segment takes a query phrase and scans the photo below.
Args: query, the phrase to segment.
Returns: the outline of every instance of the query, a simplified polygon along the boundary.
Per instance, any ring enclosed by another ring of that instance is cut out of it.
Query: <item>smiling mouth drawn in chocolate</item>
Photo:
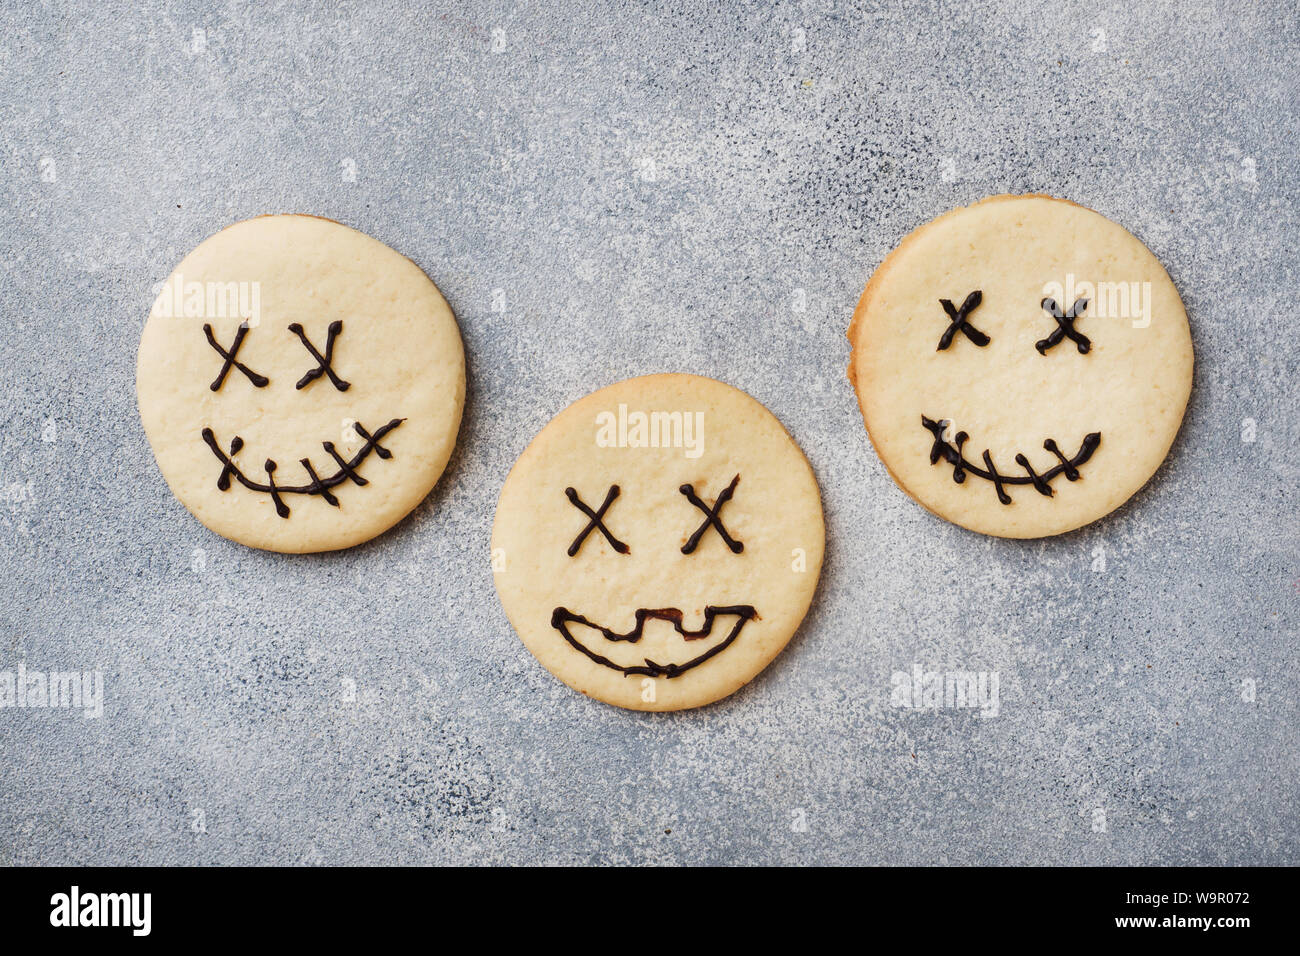
[[[232,460],[243,447],[243,439],[237,434],[231,442],[228,454],[222,451],[211,428],[204,427],[200,435],[224,466],[217,481],[217,487],[223,492],[230,489],[232,477],[245,487],[253,491],[269,494],[274,502],[277,514],[283,519],[289,518],[290,510],[280,496],[288,494],[318,495],[333,507],[340,507],[338,500],[329,490],[349,479],[359,486],[366,486],[369,482],[355,471],[373,450],[380,459],[392,459],[392,452],[378,444],[381,438],[401,425],[405,419],[394,419],[371,434],[358,422],[353,423],[353,429],[366,444],[349,460],[344,460],[332,442],[326,441],[321,444],[338,465],[338,471],[325,479],[320,478],[308,458],[299,459],[311,480],[309,484],[297,486],[277,485],[273,478],[278,464],[271,458],[264,463],[267,479],[265,484],[250,480]]]
[[[942,458],[953,467],[953,480],[959,484],[964,483],[967,472],[994,483],[999,501],[1004,505],[1013,504],[1012,498],[1004,491],[1004,485],[1031,485],[1042,495],[1052,497],[1054,493],[1049,482],[1062,473],[1071,482],[1081,479],[1077,468],[1088,461],[1101,443],[1101,433],[1095,432],[1086,435],[1074,458],[1065,458],[1054,440],[1049,438],[1042,447],[1058,459],[1058,464],[1040,474],[1036,474],[1023,453],[1016,453],[1015,462],[1028,473],[1022,476],[1000,474],[995,468],[988,448],[983,453],[984,469],[972,464],[963,457],[962,449],[969,436],[965,431],[958,431],[951,443],[943,438],[949,423],[944,420],[936,421],[922,415],[922,425],[934,435],[934,441],[930,453],[930,464],[936,464]]]
[[[562,607],[555,608],[550,622],[569,644],[597,663],[627,675],[674,678],[719,654],[733,643],[746,623],[759,617],[754,607],[747,605],[742,606],[705,607],[703,628],[695,631],[684,628],[682,610],[675,608],[650,609],[642,608],[635,612],[636,627],[626,633],[618,633],[595,623]],[[642,638],[646,620],[652,619],[671,621],[675,629],[687,642],[711,637],[716,617],[735,615],[738,619],[725,639],[704,653],[682,664],[660,664],[646,658],[643,665],[622,666],[589,649],[574,637],[567,626],[572,623],[580,624],[597,631],[608,641],[636,643]]]

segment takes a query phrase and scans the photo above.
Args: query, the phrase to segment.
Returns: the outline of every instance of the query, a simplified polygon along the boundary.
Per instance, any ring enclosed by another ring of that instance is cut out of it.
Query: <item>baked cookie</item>
[[[906,492],[938,516],[984,534],[1027,539],[1062,533],[1094,521],[1121,505],[1149,479],[1165,457],[1181,422],[1191,388],[1193,353],[1186,312],[1169,276],[1152,253],[1128,231],[1088,208],[1045,196],[997,196],[948,213],[908,235],[877,269],[861,297],[848,332],[852,347],[849,372],[872,443],[889,472]]]
[[[464,355],[456,320],[437,288],[414,263],[373,238],[329,220],[303,215],[273,215],[236,223],[206,240],[185,257],[161,289],[146,323],[138,355],[137,394],[141,418],[159,466],[174,495],[210,530],[247,545],[281,552],[313,552],[349,547],[381,533],[405,516],[428,494],[446,465],[458,432],[465,391]]]
[[[539,433],[513,467],[501,491],[493,529],[492,559],[498,593],[509,619],[526,646],[550,672],[576,690],[610,704],[638,710],[676,710],[704,705],[730,694],[756,676],[788,642],[808,609],[823,562],[824,529],[818,486],[808,461],[777,419],[751,396],[714,380],[682,373],[633,378],[601,389],[566,408]]]

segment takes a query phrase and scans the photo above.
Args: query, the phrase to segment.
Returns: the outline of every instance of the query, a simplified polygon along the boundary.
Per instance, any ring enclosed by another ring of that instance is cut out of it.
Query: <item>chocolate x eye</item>
[[[142,336],[136,377],[140,413],[161,472],[177,498],[210,529],[241,543],[277,551],[306,552],[347,547],[379,534],[406,515],[432,489],[454,446],[464,398],[464,358],[456,320],[435,286],[412,262],[375,240],[339,224],[312,216],[264,216],[235,224],[200,244],[175,268],[155,302]]]
[[[960,308],[955,307],[950,299],[940,298],[940,304],[951,322],[940,338],[937,350],[941,351],[949,348],[956,333],[961,332],[975,345],[981,347],[988,345],[990,338],[972,325],[969,318],[970,314],[982,301],[982,291],[976,290],[966,297]]]
[[[219,391],[232,367],[244,374],[255,387],[262,388],[269,384],[269,379],[253,371],[238,361],[236,357],[249,330],[247,322],[240,322],[229,350],[222,347],[215,339],[211,324],[204,323],[203,332],[209,344],[224,360],[219,372],[208,388],[214,392]]]
[[[332,366],[335,341],[342,331],[343,325],[342,320],[335,320],[329,324],[325,354],[321,354],[306,335],[302,325],[298,323],[291,323],[288,327],[288,331],[296,335],[319,364],[302,376],[294,388],[301,390],[321,376],[326,375],[337,390],[346,391],[351,384],[339,378]]]
[[[605,513],[618,495],[620,490],[617,485],[611,485],[601,506],[595,511],[591,510],[581,499],[576,490],[571,487],[565,489],[565,494],[572,504],[590,519],[588,523],[568,547],[567,552],[571,558],[576,555],[589,534],[594,530],[599,530],[615,551],[625,555],[630,549],[624,542],[620,541],[611,534],[603,521]]]
[[[1192,348],[1186,313],[1173,283],[1154,255],[1128,231],[1089,209],[1043,196],[1004,196],[956,210],[912,232],[879,267],[862,295],[848,333],[853,347],[849,370],[872,445],[897,483],[931,512],[975,531],[1012,538],[1059,534],[1098,519],[1126,501],[1155,473],[1177,433],[1191,388]],[[949,320],[936,349],[933,341],[937,318]]]
[[[688,375],[654,375],[617,383],[587,396],[555,416],[520,456],[502,488],[493,529],[493,572],[503,607],[523,643],[550,672],[576,690],[614,705],[641,710],[672,710],[703,705],[732,693],[762,670],[792,637],[809,605],[820,573],[824,534],[818,486],[806,458],[778,421],[752,397],[714,380]]]
[[[684,484],[678,489],[694,506],[704,513],[704,521],[688,539],[681,549],[683,554],[694,553],[701,539],[710,528],[714,528],[732,552],[739,554],[745,549],[743,543],[732,538],[721,521],[719,514],[724,504],[728,502],[734,494],[740,478],[738,473],[726,488],[720,493],[712,506],[707,505],[695,492],[694,487],[690,484]]]
[[[1091,342],[1087,337],[1075,329],[1075,323],[1081,315],[1088,302],[1087,298],[1079,298],[1068,311],[1062,312],[1055,300],[1049,297],[1042,300],[1041,305],[1056,321],[1058,327],[1045,338],[1035,343],[1035,347],[1038,352],[1045,355],[1047,351],[1068,337],[1076,346],[1079,354],[1087,354],[1091,348]]]

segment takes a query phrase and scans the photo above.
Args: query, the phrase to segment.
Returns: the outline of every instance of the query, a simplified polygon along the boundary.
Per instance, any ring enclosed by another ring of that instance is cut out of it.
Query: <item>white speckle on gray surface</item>
[[[734,3],[721,13],[690,3],[221,5],[175,2],[6,4],[0,11],[0,399],[0,670],[102,670],[105,714],[15,706],[0,709],[0,863],[735,863],[1300,863],[1300,654],[1297,413],[1300,33],[1293,3]],[[848,318],[871,271],[906,232],[946,210],[991,194],[1031,190],[1074,199],[1127,226],[1154,249],[1185,298],[1197,351],[1195,387],[1179,441],[1152,483],[1117,513],[1077,533],[1033,543],[986,539],[932,517],[897,489],[871,449],[845,374]],[[197,242],[232,222],[265,212],[308,212],[340,220],[408,254],[437,282],[458,315],[468,354],[470,391],[458,449],[435,493],[394,531],[349,552],[303,557],[255,552],[211,535],[168,493],[134,409],[134,357],[153,289]],[[595,704],[554,681],[516,639],[495,596],[487,546],[497,493],[513,460],[550,416],[583,394],[622,378],[661,370],[717,376],[765,402],[804,447],[823,486],[828,558],[813,610],[789,648],[747,689],[702,711],[646,716]],[[998,672],[1000,714],[891,707],[891,675],[912,668]]]

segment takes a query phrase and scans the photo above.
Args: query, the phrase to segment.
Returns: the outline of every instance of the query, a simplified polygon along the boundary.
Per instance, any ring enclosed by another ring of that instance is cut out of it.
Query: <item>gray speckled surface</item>
[[[1293,863],[1300,862],[1297,454],[1296,393],[1300,169],[1295,150],[1300,32],[1292,3],[1011,3],[697,5],[497,3],[408,11],[395,4],[132,3],[4,4],[0,12],[0,402],[0,669],[103,669],[104,718],[60,710],[0,709],[0,862],[452,862]],[[847,380],[845,326],[868,274],[905,232],[952,206],[1006,191],[1044,191],[1088,204],[1137,232],[1166,264],[1187,302],[1197,350],[1196,383],[1183,433],[1157,479],[1124,509],[1081,532],[1031,544],[986,539],[934,519],[896,489],[870,448]],[[470,393],[458,451],[435,494],[389,535],[346,553],[298,558],[250,551],[209,534],[166,491],[134,410],[134,352],[154,287],[195,243],[230,222],[267,211],[307,211],[341,220],[407,253],[439,283],[459,317],[470,363]],[[660,369],[717,375],[767,403],[807,451],[823,487],[829,550],[820,592],[801,634],[758,681],[719,706],[677,715],[634,715],[588,701],[551,679],[513,636],[494,593],[486,547],[497,490],[514,458],[550,416],[597,385]],[[892,709],[889,675],[912,667],[999,671],[1001,716]]]

